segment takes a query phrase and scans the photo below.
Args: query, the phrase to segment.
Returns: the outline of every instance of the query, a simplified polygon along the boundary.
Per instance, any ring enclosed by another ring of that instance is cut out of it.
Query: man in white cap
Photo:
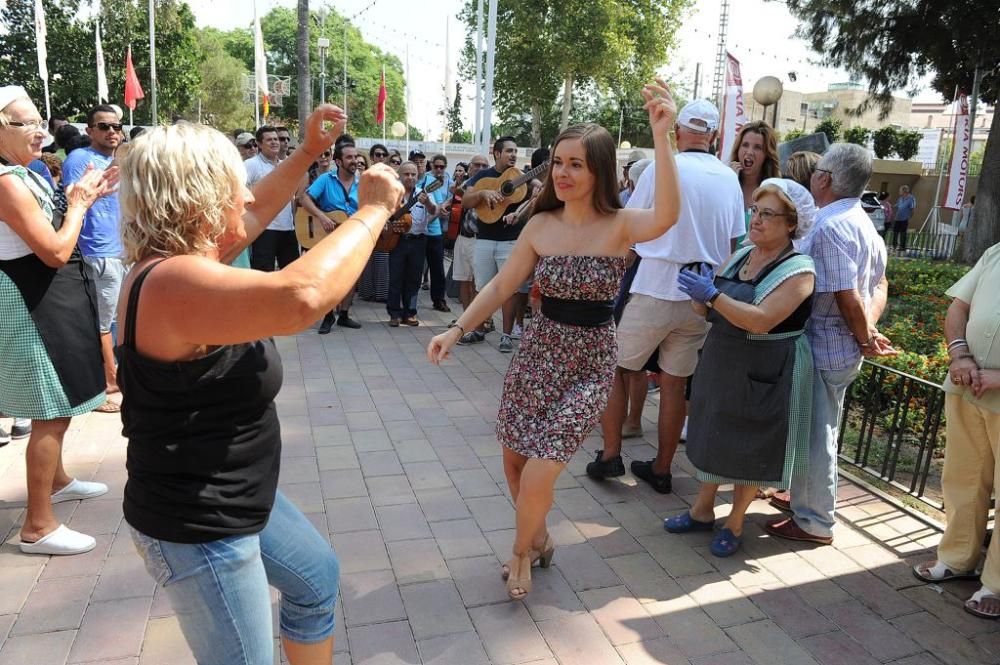
[[[733,171],[710,152],[719,124],[719,112],[713,104],[703,99],[688,103],[679,114],[676,127],[677,161],[682,201],[678,223],[661,237],[635,246],[640,262],[618,330],[619,358],[615,381],[602,424],[604,448],[587,467],[587,474],[596,480],[625,474],[621,456],[622,434],[626,401],[625,378],[628,373],[642,371],[650,356],[658,351],[661,389],[658,423],[658,454],[653,461],[632,461],[631,470],[636,477],[649,483],[657,493],[671,492],[671,466],[686,415],[685,384],[696,368],[698,352],[707,333],[706,320],[692,309],[689,297],[677,288],[677,278],[682,266],[703,263],[717,269],[735,249],[735,241],[745,230],[742,191]],[[654,196],[655,162],[643,172],[628,203],[628,208],[651,208]]]
[[[249,132],[242,132],[235,138],[235,144],[243,160],[251,159],[257,155],[257,149],[256,138],[254,134]]]

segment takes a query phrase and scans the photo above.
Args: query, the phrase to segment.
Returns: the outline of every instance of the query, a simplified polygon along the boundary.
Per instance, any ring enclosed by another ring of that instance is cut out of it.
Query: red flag
[[[387,94],[385,82],[385,75],[384,66],[383,66],[377,104],[376,119],[376,124],[383,124],[385,119],[385,105]]]
[[[144,93],[134,68],[131,55],[131,48],[128,47],[126,63],[125,90],[125,104],[129,109],[134,110],[136,106],[137,100],[144,98]]]

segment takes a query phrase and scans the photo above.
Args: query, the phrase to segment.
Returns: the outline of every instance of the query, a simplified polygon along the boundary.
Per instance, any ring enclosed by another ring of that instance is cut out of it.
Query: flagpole
[[[46,120],[51,119],[50,96],[49,89],[47,63],[47,50],[46,41],[47,31],[45,22],[44,9],[41,0],[35,0],[34,11],[34,19],[36,39],[36,48],[38,60],[38,72],[40,77],[43,81],[46,111]]]
[[[47,78],[43,81],[46,111],[46,120],[51,119],[50,101],[49,84]]]
[[[482,143],[482,138],[481,134],[482,128],[482,55],[483,33],[483,0],[478,0],[477,19],[476,63],[475,84],[475,108],[473,144],[479,147]]]
[[[157,84],[155,54],[155,23],[154,0],[149,0],[149,30],[150,68],[151,98],[150,96],[152,118],[151,123],[154,127],[158,125],[157,100]]]
[[[382,134],[382,143],[385,144],[386,142],[386,127],[387,121],[383,109]],[[385,79],[385,67],[383,62],[382,67],[382,85],[384,85]]]
[[[410,77],[409,52],[408,43],[407,41],[405,54],[406,58],[406,74],[405,97],[406,111],[405,115],[406,131],[405,139],[406,143],[406,151],[408,157],[410,150],[410,133],[409,129],[410,125],[409,121],[410,101],[410,97],[409,93],[410,89]]]

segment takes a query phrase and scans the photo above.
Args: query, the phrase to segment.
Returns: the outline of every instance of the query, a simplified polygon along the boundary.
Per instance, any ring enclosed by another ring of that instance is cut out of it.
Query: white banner
[[[746,122],[745,109],[739,61],[727,52],[726,80],[724,98],[722,106],[721,131],[718,156],[723,161],[727,163],[738,133]]]
[[[922,129],[918,130],[921,134],[921,138],[918,149],[917,158],[927,170],[937,169],[943,131],[940,127],[932,129]]]
[[[36,44],[39,76],[43,81],[47,81],[48,77],[47,62],[47,51],[46,42],[47,32],[43,7],[42,0],[35,0],[34,11],[34,16],[36,39]]]
[[[941,207],[957,210],[961,208],[965,199],[971,150],[971,130],[968,97],[963,93],[959,98],[956,110],[955,130],[949,170],[948,187]]]

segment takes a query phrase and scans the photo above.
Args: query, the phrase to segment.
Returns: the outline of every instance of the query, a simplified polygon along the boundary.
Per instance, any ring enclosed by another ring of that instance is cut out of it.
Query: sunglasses
[[[122,131],[123,124],[117,123],[97,122],[94,126],[99,130],[105,132],[111,130],[118,132]]]
[[[393,159],[389,161],[391,165],[397,165],[397,166],[401,164],[401,161],[396,159]]]
[[[332,156],[330,151],[325,151],[319,155],[319,158],[325,159],[329,159]]]
[[[372,158],[382,158],[387,156],[387,154],[383,152],[376,152],[372,153]]]
[[[289,142],[289,137],[278,137],[279,142]]]
[[[256,148],[257,146],[256,142],[251,141],[246,143],[239,147],[243,147],[244,149],[251,148]]]

